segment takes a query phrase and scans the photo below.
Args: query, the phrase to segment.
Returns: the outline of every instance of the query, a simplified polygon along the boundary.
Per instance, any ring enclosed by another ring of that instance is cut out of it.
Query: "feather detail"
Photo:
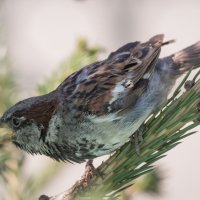
[[[200,66],[200,41],[196,43],[176,53],[169,57],[172,59],[173,63],[173,69],[176,75],[180,75],[184,73],[192,68],[194,69]]]
[[[163,40],[164,35],[156,35],[147,42],[145,43],[136,42],[127,44],[110,54],[107,59],[90,65],[83,68],[66,79],[57,89],[65,96],[64,101],[68,101],[69,110],[74,110],[75,116],[79,116],[83,113],[100,116],[102,115],[106,115],[113,112],[120,112],[135,104],[138,98],[146,88],[148,83],[148,79],[151,75],[154,69],[155,64],[159,55]]]

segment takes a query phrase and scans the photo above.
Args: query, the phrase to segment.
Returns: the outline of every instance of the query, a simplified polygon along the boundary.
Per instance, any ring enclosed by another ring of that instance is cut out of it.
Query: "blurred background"
[[[0,113],[2,113],[6,108],[19,100],[33,95],[42,94],[54,88],[68,75],[79,68],[98,59],[106,57],[109,53],[127,42],[138,40],[145,41],[155,34],[164,33],[167,39],[177,39],[176,43],[163,48],[161,56],[168,55],[195,42],[200,40],[200,24],[199,20],[200,12],[200,0],[171,0],[165,1],[153,0],[67,0],[0,0]],[[0,200],[19,200],[36,199],[42,194],[53,195],[62,192],[80,178],[84,170],[84,164],[57,163],[43,156],[31,156],[23,153],[10,144],[0,145]],[[135,186],[124,193],[122,199],[147,200],[177,200],[200,199],[200,157],[198,153],[200,149],[200,133],[186,138],[182,144],[169,152],[168,156],[156,163],[156,169],[153,173],[139,179]],[[96,166],[105,158],[95,160]]]

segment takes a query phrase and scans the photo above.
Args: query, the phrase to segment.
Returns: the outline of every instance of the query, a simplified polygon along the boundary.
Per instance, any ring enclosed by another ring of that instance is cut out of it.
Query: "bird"
[[[31,97],[15,104],[4,113],[0,119],[0,124],[5,124],[14,132],[13,143],[21,149],[31,154],[40,154],[48,156],[59,161],[68,161],[74,163],[80,163],[104,155],[110,154],[118,149],[134,135],[148,117],[166,100],[168,95],[178,78],[189,70],[198,68],[200,65],[200,41],[173,54],[162,58],[159,58],[162,47],[173,41],[164,42],[164,34],[159,34],[152,37],[146,42],[137,41],[126,44],[108,55],[106,59],[88,65],[68,76],[56,89],[49,93],[41,96]]]

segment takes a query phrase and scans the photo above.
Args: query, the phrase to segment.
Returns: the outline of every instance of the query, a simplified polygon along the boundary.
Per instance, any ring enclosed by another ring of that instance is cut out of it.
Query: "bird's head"
[[[24,150],[30,153],[35,153],[44,154],[43,149],[44,149],[46,136],[50,119],[51,119],[54,112],[55,112],[56,102],[49,98],[45,96],[35,97],[30,98],[19,102],[7,110],[0,119],[0,124],[6,124],[10,130],[11,129],[14,134],[13,140],[14,144]]]

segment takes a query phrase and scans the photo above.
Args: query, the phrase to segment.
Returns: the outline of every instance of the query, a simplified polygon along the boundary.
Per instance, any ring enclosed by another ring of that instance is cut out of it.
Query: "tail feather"
[[[178,76],[184,73],[192,68],[194,69],[200,67],[200,41],[196,43],[176,53],[172,55],[172,59],[175,65],[173,66],[176,68],[174,68]]]

